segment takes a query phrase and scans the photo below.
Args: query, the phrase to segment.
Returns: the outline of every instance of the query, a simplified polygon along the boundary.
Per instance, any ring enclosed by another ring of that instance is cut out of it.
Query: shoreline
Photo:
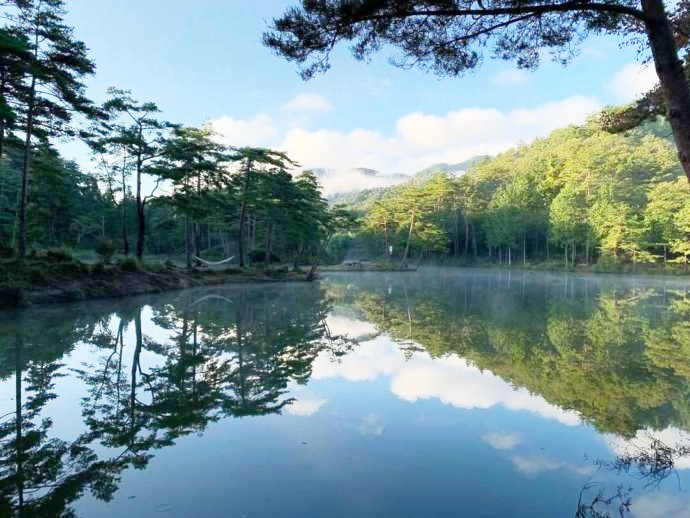
[[[32,306],[134,296],[199,287],[227,284],[291,282],[310,282],[305,272],[290,272],[283,270],[242,270],[235,268],[220,270],[186,270],[174,268],[149,269],[145,267],[133,268],[122,265],[89,265],[76,262],[68,262],[52,264],[27,262],[24,266],[3,264],[0,273],[0,310],[23,308]]]

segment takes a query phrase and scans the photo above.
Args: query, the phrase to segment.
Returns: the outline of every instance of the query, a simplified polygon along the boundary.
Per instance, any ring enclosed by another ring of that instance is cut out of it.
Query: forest
[[[472,160],[467,174],[438,173],[414,179],[400,186],[363,193],[345,205],[326,203],[316,177],[279,150],[224,146],[209,127],[188,127],[165,120],[156,102],[136,100],[128,89],[109,88],[106,101],[98,105],[86,97],[85,79],[96,72],[85,43],[76,40],[66,21],[63,0],[13,0],[1,6],[6,23],[0,33],[0,253],[12,264],[57,249],[60,256],[95,259],[105,264],[132,255],[140,266],[145,258],[172,258],[189,269],[204,260],[234,258],[241,269],[252,265],[337,263],[353,257],[404,265],[422,260],[511,265],[543,264],[566,269],[589,264],[605,270],[655,264],[683,271],[690,260],[690,195],[669,123],[663,115],[622,128],[618,119],[632,107],[613,107],[591,116],[584,125],[566,128],[493,157]],[[88,171],[61,156],[54,143],[78,139],[90,146],[92,161]]]
[[[604,128],[608,110],[591,117],[585,125],[563,128],[546,137],[479,161],[465,175],[457,176],[441,173],[394,188],[373,190],[351,202],[347,208],[360,213],[362,225],[358,233],[333,241],[353,254],[376,254],[400,257],[404,262],[410,255],[427,257],[438,260],[451,258],[466,262],[489,262],[507,265],[545,263],[553,267],[571,268],[578,265],[597,265],[603,269],[641,264],[680,265],[685,268],[690,257],[690,192],[665,120],[660,118],[624,133],[611,133]]]
[[[235,255],[241,268],[256,262],[313,262],[342,218],[324,202],[314,176],[309,173],[292,174],[297,166],[286,154],[271,149],[224,146],[207,127],[193,128],[163,120],[157,104],[135,100],[129,91],[110,87],[105,103],[98,105],[86,97],[84,79],[95,73],[95,63],[89,58],[86,45],[73,37],[73,29],[65,24],[63,0],[14,0],[0,5],[6,24],[0,31],[0,250],[3,256],[25,258],[56,247],[64,257],[83,251],[95,251],[106,264],[114,254],[133,255],[140,264],[145,255],[171,255],[183,258],[189,268],[193,257],[217,258]],[[87,172],[61,156],[53,143],[74,140],[87,143],[92,154],[92,166]]]

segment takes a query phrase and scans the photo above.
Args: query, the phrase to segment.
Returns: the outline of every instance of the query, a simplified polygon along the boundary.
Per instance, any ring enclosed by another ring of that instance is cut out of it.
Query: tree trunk
[[[194,253],[198,258],[201,254],[201,237],[202,229],[199,223],[196,222],[192,224],[193,236]]]
[[[239,225],[238,243],[239,265],[241,268],[245,266],[245,252],[244,248],[245,234],[245,228],[246,206],[245,202],[243,201],[240,208]]]
[[[201,257],[201,234],[202,230],[201,228],[201,224],[195,221],[192,228],[193,234],[194,253],[197,257]],[[197,175],[197,196],[201,196],[201,175]]]
[[[144,205],[143,201],[137,199],[137,231],[136,254],[137,259],[142,260],[143,258],[146,229]]]
[[[249,186],[249,177],[252,165],[252,160],[248,159],[245,171],[245,175],[241,200],[239,220],[238,249],[239,259],[239,265],[242,269],[246,264],[244,243],[245,239],[245,224],[247,204],[246,203],[246,198]]]
[[[565,267],[567,270],[568,264],[568,246],[566,242],[564,245],[564,253]]]
[[[573,241],[572,250],[572,266],[575,267],[577,266],[576,259],[576,245],[575,241]]]
[[[401,267],[406,267],[407,257],[408,257],[411,241],[413,234],[415,219],[416,214],[414,210],[412,213],[410,225],[407,239],[406,244],[401,262]]]
[[[477,245],[476,234],[475,225],[471,225],[472,236],[473,248],[473,253],[474,259],[476,262],[478,256],[477,249]]]
[[[16,340],[15,363],[15,424],[16,464],[16,484],[18,499],[19,512],[18,516],[22,516],[24,504],[24,449],[25,449],[23,433],[22,398],[22,356],[23,340],[17,336]]]
[[[545,242],[546,248],[546,256],[547,262],[550,258],[550,252],[549,239],[547,234],[546,239],[546,244]]]
[[[469,223],[466,217],[465,218],[465,235],[464,250],[464,254],[465,258],[467,258],[469,250]]]
[[[271,247],[272,243],[271,239],[272,229],[272,224],[270,219],[267,224],[265,244],[265,262],[267,266],[271,264],[271,258],[272,252]]]
[[[125,173],[125,165],[123,162],[123,167],[121,176],[123,197],[122,198],[121,223],[122,229],[123,251],[125,256],[128,256],[130,251],[129,246],[128,234],[127,221],[127,205],[126,203],[127,191]]]
[[[136,168],[136,198],[137,220],[137,230],[136,257],[141,261],[143,257],[146,230],[145,223],[144,202],[142,198],[141,191],[142,159],[143,150],[139,147]],[[139,142],[142,142],[143,138],[143,129],[140,122],[139,129]]]
[[[28,199],[31,153],[31,140],[33,135],[34,123],[34,112],[36,85],[36,77],[33,75],[31,84],[29,101],[27,107],[27,122],[22,165],[18,218],[19,244],[19,254],[21,258],[26,257],[28,241]]]
[[[661,90],[666,103],[668,117],[677,147],[680,161],[688,179],[690,182],[690,86],[685,75],[682,63],[678,56],[678,50],[670,23],[662,0],[641,0],[642,8],[647,19],[645,23],[649,42],[654,60],[656,71],[660,81]]]
[[[386,219],[384,222],[384,248],[385,246],[384,255],[385,257],[389,258],[392,256],[390,248],[390,241],[388,227],[388,222]]]
[[[191,259],[191,254],[190,231],[190,223],[189,218],[187,215],[185,218],[185,247],[186,265],[188,269],[191,269],[192,264]]]

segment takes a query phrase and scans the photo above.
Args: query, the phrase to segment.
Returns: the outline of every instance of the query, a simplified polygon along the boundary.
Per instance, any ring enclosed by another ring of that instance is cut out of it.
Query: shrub
[[[612,273],[621,271],[621,264],[616,257],[608,253],[603,253],[599,258],[596,264],[594,265],[593,270],[598,273]]]
[[[127,271],[132,272],[141,270],[141,264],[136,258],[127,257],[120,262],[120,267],[123,271]]]
[[[57,248],[41,250],[33,250],[29,255],[30,258],[52,262],[74,262],[72,251],[66,247],[62,248]]]
[[[109,263],[115,251],[115,248],[112,240],[110,239],[103,238],[98,240],[94,248],[94,250],[105,264]]]

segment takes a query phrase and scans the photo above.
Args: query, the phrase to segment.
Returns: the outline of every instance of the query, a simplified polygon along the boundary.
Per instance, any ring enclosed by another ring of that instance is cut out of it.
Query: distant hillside
[[[337,190],[329,189],[324,183],[324,193],[331,205],[345,205],[357,211],[365,211],[369,205],[380,199],[396,185],[411,182],[424,182],[437,173],[443,173],[459,177],[476,164],[490,157],[486,156],[477,156],[460,163],[454,164],[441,163],[430,166],[410,176],[400,174],[386,175],[375,170],[362,168],[354,170],[357,174],[364,175],[377,181],[391,181],[383,186],[375,186],[371,188],[355,188],[348,190]],[[317,169],[313,171],[320,180],[328,181],[336,170]],[[356,180],[352,176],[349,180],[345,179],[346,185],[353,186]]]
[[[455,176],[460,176],[468,171],[474,165],[490,157],[486,155],[473,157],[463,162],[455,164],[440,163],[432,165],[416,173],[413,177],[416,181],[426,181],[434,175],[440,172]]]
[[[392,190],[393,186],[389,187],[384,187],[344,193],[335,194],[328,198],[329,204],[336,205],[344,205],[356,211],[366,211],[370,205],[384,197],[389,192]],[[409,176],[405,178],[409,181]]]
[[[328,198],[345,193],[350,193],[379,188],[384,188],[403,183],[409,180],[408,175],[396,174],[385,174],[379,171],[366,168],[344,169],[335,169],[317,168],[311,170],[314,174],[322,187],[324,195]]]

